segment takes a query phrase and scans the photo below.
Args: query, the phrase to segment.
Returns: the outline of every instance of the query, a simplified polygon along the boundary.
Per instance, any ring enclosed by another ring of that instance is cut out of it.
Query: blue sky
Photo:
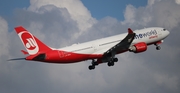
[[[30,5],[30,1],[28,0],[17,0],[19,1],[13,0],[0,0],[0,15],[4,17],[5,16],[9,16],[13,14],[14,9],[21,8],[26,8]]]
[[[147,4],[147,0],[138,0],[138,2],[134,0],[82,0],[83,3],[88,9],[91,13],[93,17],[97,19],[101,19],[107,16],[110,16],[115,18],[119,20],[123,20],[124,18],[123,13],[126,7],[126,5],[131,4],[136,7],[145,6]],[[30,2],[29,0],[18,0],[18,2],[15,0],[1,0],[0,3],[0,15],[4,17],[4,18],[8,17],[12,15],[14,10],[18,8],[27,8],[29,6]]]
[[[126,7],[126,5],[131,4],[136,7],[144,6],[147,5],[147,0],[137,0],[139,1],[135,0],[82,0],[83,3],[90,11],[93,17],[98,18],[96,19],[100,19],[106,16],[110,16],[116,18],[120,20],[123,20],[124,18],[123,13]]]

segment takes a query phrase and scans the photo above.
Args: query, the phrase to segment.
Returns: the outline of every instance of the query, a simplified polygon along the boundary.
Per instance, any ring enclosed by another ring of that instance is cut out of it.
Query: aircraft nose
[[[166,32],[167,37],[170,33],[169,31],[166,31]]]
[[[162,30],[165,38],[171,33],[166,29],[164,27],[163,30]]]

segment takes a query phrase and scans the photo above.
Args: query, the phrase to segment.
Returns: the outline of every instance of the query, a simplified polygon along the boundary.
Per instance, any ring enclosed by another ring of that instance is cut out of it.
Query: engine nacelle
[[[142,42],[138,43],[130,47],[129,50],[131,52],[138,53],[143,52],[147,50],[147,44],[145,42]]]

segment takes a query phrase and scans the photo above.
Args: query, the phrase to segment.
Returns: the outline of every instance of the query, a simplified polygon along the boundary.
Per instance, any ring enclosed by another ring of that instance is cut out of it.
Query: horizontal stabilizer
[[[25,60],[27,58],[16,58],[7,60],[8,61],[20,60]]]
[[[23,50],[20,51],[25,55],[29,54],[29,53]]]

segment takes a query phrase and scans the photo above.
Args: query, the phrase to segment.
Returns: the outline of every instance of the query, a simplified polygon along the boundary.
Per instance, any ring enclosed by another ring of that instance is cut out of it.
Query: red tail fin
[[[36,54],[40,52],[41,53],[46,52],[53,49],[50,48],[42,42],[39,40],[24,28],[21,26],[18,27],[15,27],[15,29],[23,44],[29,54],[32,55]]]

